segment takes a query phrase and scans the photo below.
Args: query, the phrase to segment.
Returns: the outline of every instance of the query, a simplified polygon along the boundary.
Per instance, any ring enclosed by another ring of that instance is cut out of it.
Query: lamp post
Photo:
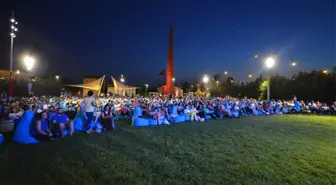
[[[16,27],[16,25],[19,23],[15,20],[14,15],[14,11],[10,20],[10,35],[11,39],[10,46],[10,67],[9,74],[10,72],[9,83],[9,96],[12,97],[13,93],[13,51],[14,39],[16,36],[15,32],[19,31],[18,30]]]
[[[59,76],[57,75],[56,74],[55,78],[58,82],[59,79]]]
[[[206,75],[204,75],[203,78],[203,83],[205,84],[206,88],[207,91],[208,89],[207,84],[209,81],[209,77]]]
[[[265,61],[265,66],[269,69],[271,69],[275,64],[275,59],[272,57],[268,57]],[[271,82],[270,77],[271,79],[270,75],[268,75],[268,79],[267,94],[267,99],[270,100],[270,84]]]
[[[33,68],[35,64],[35,59],[31,56],[28,55],[24,57],[23,61],[26,68],[29,74],[28,92],[29,96],[31,93],[32,88],[31,75],[31,71]]]
[[[147,94],[147,90],[149,85],[147,84],[145,84],[145,97]]]
[[[121,81],[123,84],[125,81],[124,76],[121,74],[120,82]]]

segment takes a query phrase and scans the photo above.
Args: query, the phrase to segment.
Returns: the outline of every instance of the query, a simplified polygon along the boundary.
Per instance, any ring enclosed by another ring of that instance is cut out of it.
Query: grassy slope
[[[25,184],[33,185],[38,184],[65,184],[88,185],[97,184],[101,185],[110,184],[150,184],[157,185],[172,184],[179,185],[184,184],[201,185],[221,184],[334,184],[336,177],[336,128],[335,117],[305,116],[298,115],[296,116],[246,117],[236,120],[208,121],[204,123],[186,123],[162,127],[142,128],[133,128],[123,123],[116,124],[120,127],[117,131],[93,135],[79,134],[71,138],[59,139],[52,143],[42,143],[35,145],[19,145],[12,143],[0,146],[0,185]]]

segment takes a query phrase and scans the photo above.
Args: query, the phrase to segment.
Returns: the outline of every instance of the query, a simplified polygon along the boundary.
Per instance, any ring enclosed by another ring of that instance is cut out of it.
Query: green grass
[[[134,128],[123,122],[117,122],[118,131],[89,135],[81,134],[47,143],[42,143],[35,145],[21,145],[10,143],[0,146],[0,181],[1,185],[71,184],[75,185],[140,184],[164,185],[168,184],[177,185],[188,184],[195,185],[228,184],[232,185],[239,184],[335,184],[336,174],[336,117],[294,115],[292,116],[275,116],[245,117],[238,119],[211,120],[203,123],[184,123],[160,127],[142,128]]]

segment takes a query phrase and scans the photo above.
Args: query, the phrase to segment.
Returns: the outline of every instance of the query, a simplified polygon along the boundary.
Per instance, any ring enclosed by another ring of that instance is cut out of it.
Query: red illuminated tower
[[[168,60],[167,64],[166,79],[166,84],[164,92],[165,94],[169,94],[174,93],[174,84],[173,80],[174,76],[174,70],[173,53],[173,25],[170,25],[169,41],[168,52]]]

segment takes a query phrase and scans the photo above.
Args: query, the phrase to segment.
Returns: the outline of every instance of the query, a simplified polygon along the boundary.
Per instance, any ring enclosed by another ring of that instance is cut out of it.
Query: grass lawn
[[[166,184],[177,185],[188,184],[195,185],[228,184],[232,185],[239,184],[324,184],[336,184],[336,117],[292,115],[288,116],[264,116],[244,117],[240,119],[211,120],[203,123],[185,123],[159,127],[143,128],[134,128],[123,122],[117,122],[118,131],[90,135],[79,134],[49,143],[42,143],[34,145],[20,145],[13,143],[0,144],[0,185],[7,185],[54,185],[63,185],[67,184],[80,185],[105,185],[109,184],[154,185],[162,185]]]

